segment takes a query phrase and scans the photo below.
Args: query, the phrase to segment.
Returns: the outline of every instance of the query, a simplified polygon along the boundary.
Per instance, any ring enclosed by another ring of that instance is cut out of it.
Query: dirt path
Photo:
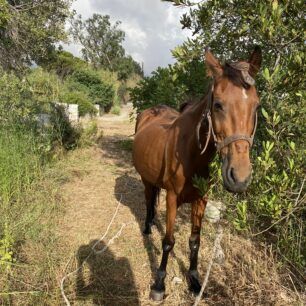
[[[63,244],[63,260],[60,264],[62,271],[58,277],[59,281],[67,274],[77,269],[86,258],[84,265],[66,279],[64,285],[65,292],[72,305],[156,305],[148,299],[152,276],[159,263],[161,255],[161,241],[164,230],[165,205],[163,199],[159,211],[160,224],[154,228],[152,237],[144,237],[142,233],[145,211],[143,188],[139,178],[131,163],[131,135],[134,131],[134,124],[129,122],[128,117],[131,108],[127,105],[119,117],[108,115],[99,119],[99,126],[103,131],[103,139],[101,145],[76,151],[69,156],[67,164],[71,177],[63,186],[63,194],[66,204],[65,215],[59,226]],[[207,289],[208,294],[201,305],[290,305],[289,293],[281,287],[278,276],[269,257],[252,245],[249,241],[226,232],[223,243],[226,260],[222,266],[214,265]],[[162,305],[191,305],[195,298],[188,292],[185,275],[188,264],[189,250],[188,246],[189,228],[189,208],[187,204],[179,213],[176,225],[176,241],[175,250],[170,258],[166,286],[166,298]],[[200,255],[200,273],[204,277],[216,231],[211,224],[204,225]],[[97,242],[106,231],[119,203],[119,209],[108,234],[102,242]],[[122,228],[120,236],[102,253],[100,252],[108,242]],[[96,252],[91,251],[94,244]]]

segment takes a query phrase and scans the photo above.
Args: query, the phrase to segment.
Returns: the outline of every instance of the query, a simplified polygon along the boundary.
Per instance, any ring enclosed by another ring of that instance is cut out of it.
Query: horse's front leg
[[[164,282],[166,275],[166,269],[168,260],[169,252],[173,249],[175,242],[174,236],[173,234],[176,215],[177,209],[177,197],[175,193],[167,191],[166,200],[166,233],[162,243],[163,252],[162,257],[161,263],[156,275],[155,282],[151,288],[150,296],[153,300],[157,301],[161,301],[163,299],[165,292],[165,286]]]
[[[189,245],[191,253],[190,254],[190,267],[187,275],[189,284],[189,289],[193,292],[197,294],[200,292],[201,286],[199,280],[198,272],[197,268],[198,260],[198,254],[200,243],[200,235],[202,220],[207,202],[207,198],[201,198],[192,203],[192,208],[191,221],[192,225],[191,230],[191,235],[189,239]]]

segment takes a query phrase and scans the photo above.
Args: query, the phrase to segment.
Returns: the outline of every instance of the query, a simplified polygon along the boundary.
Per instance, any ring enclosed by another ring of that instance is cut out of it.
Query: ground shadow
[[[90,244],[80,246],[78,250],[77,257],[79,270],[78,271],[76,281],[77,300],[90,301],[95,305],[113,306],[114,305],[140,305],[137,290],[135,286],[134,277],[128,259],[124,257],[120,258],[116,258],[109,249],[102,251],[105,247],[105,243],[94,240],[89,243]]]
[[[116,165],[120,167],[130,167],[132,163],[132,159],[131,155],[132,149],[132,145],[133,139],[130,137],[125,135],[119,134],[113,134],[115,135],[107,136],[103,136],[101,143],[99,145],[102,150],[103,150],[103,156],[106,158],[112,159],[114,160]]]
[[[143,233],[145,219],[146,215],[146,208],[144,196],[144,189],[143,185],[141,181],[125,173],[125,174],[116,178],[115,189],[115,195],[118,201],[120,201],[123,205],[128,207],[135,218],[139,226],[139,230]],[[145,248],[149,258],[152,277],[154,276],[159,263],[157,259],[161,251],[156,245],[151,235],[146,235],[142,234],[143,244]],[[164,229],[157,216],[155,219],[156,227],[162,236],[164,236]]]
[[[144,193],[144,188],[142,182],[126,173],[116,178],[115,189],[115,195],[118,201],[119,201],[125,206],[129,207],[137,222],[142,235],[143,243],[149,258],[152,277],[153,278],[159,265],[158,257],[161,253],[161,245],[157,246],[152,237],[152,235],[145,235],[142,233],[145,227],[146,209]],[[155,218],[155,226],[163,239],[165,233],[163,224],[165,217],[157,208],[157,214]],[[184,209],[178,209],[177,228],[183,223],[190,219],[190,215]],[[175,254],[175,247],[171,252],[171,257],[176,260],[180,268],[181,273],[184,275],[187,273],[187,269],[181,259]],[[185,243],[189,243],[187,239]]]

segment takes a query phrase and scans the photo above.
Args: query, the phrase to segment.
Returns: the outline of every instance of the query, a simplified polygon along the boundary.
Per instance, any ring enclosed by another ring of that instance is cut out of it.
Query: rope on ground
[[[211,258],[209,263],[205,277],[205,278],[201,287],[200,293],[198,295],[193,306],[197,306],[198,305],[200,301],[206,286],[208,282],[208,280],[210,273],[214,260],[218,258],[218,255],[223,254],[223,252],[220,244],[222,237],[223,234],[223,230],[221,224],[219,223],[218,225],[216,239],[215,237],[214,245]]]
[[[93,253],[94,254],[100,254],[104,252],[108,247],[108,246],[114,242],[114,240],[120,236],[122,232],[123,228],[130,224],[122,223],[121,227],[118,232],[114,235],[102,249],[98,251],[95,248],[100,242],[104,240],[104,239],[108,233],[111,226],[118,212],[119,208],[121,204],[122,196],[121,197],[115,211],[113,216],[105,232],[101,238],[93,245],[90,253],[89,254],[79,266],[78,268],[71,272],[65,275],[62,279],[60,283],[60,287],[62,296],[67,306],[71,306],[71,305],[65,293],[64,288],[64,284],[65,280],[82,269],[84,265]],[[70,258],[66,266],[68,265],[68,264],[71,260],[71,258]]]

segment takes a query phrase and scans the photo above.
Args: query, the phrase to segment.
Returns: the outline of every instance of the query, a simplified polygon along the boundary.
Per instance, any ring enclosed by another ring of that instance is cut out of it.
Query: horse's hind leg
[[[145,191],[146,205],[147,211],[145,223],[145,228],[143,232],[143,233],[147,235],[152,233],[151,228],[154,223],[155,212],[155,208],[159,191],[160,189],[149,183],[144,180],[143,181],[145,187]]]
[[[168,258],[170,252],[173,248],[175,243],[174,234],[173,235],[174,229],[174,225],[176,216],[177,208],[177,196],[172,192],[168,191],[166,199],[167,204],[166,217],[166,233],[164,238],[162,242],[162,246],[163,250],[162,259],[156,275],[155,281],[151,288],[150,297],[155,301],[160,301],[163,299],[165,292],[165,285],[164,281],[165,281]]]

